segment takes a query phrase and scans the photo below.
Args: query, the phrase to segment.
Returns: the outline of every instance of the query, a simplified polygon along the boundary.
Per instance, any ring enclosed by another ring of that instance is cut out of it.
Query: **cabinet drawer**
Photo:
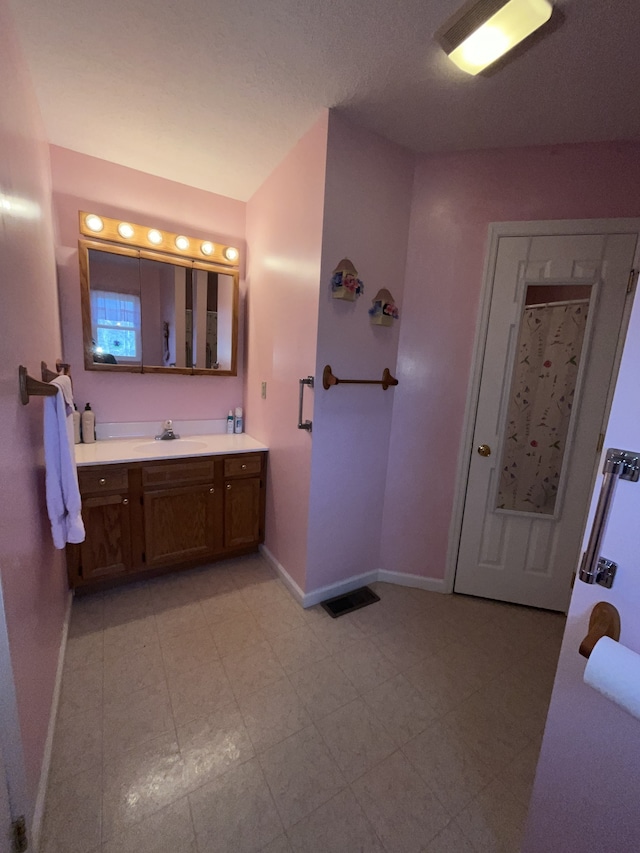
[[[225,478],[252,474],[260,474],[262,469],[262,456],[259,454],[246,454],[241,456],[225,458],[224,463],[224,474]]]
[[[163,488],[167,486],[204,483],[212,483],[214,479],[214,464],[212,460],[182,462],[175,464],[161,464],[144,466],[142,472],[142,484],[145,489],[156,488]]]
[[[81,494],[99,493],[113,491],[128,491],[128,470],[124,467],[119,467],[109,466],[102,468],[82,468],[78,469],[78,478]]]

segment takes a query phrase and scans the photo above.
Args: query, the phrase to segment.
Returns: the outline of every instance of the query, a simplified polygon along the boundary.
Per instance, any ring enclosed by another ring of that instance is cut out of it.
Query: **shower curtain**
[[[588,299],[579,302],[525,307],[520,331],[509,405],[497,502],[497,508],[553,515],[569,427],[588,312]]]

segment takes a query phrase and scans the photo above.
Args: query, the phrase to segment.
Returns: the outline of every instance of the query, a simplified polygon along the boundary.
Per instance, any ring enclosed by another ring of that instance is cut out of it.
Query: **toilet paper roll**
[[[596,644],[588,660],[584,674],[584,682],[595,689],[636,718],[640,720],[640,655],[607,637],[603,637]]]

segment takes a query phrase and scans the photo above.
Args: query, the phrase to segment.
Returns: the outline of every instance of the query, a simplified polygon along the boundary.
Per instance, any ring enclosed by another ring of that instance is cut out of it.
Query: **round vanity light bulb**
[[[237,249],[233,247],[227,247],[224,251],[225,258],[230,261],[234,261],[238,259],[239,253]]]
[[[203,254],[208,256],[212,254],[214,250],[214,246],[211,242],[207,241],[202,243],[201,247],[201,251]]]
[[[156,229],[151,229],[148,233],[148,240],[155,245],[161,244],[162,240],[162,234]]]
[[[176,247],[181,250],[186,250],[189,246],[189,241],[187,237],[183,236],[178,236],[175,240]]]
[[[130,224],[125,222],[121,222],[118,226],[117,230],[121,237],[128,239],[132,237],[134,233],[134,229]]]
[[[85,217],[85,224],[91,231],[95,232],[99,232],[103,230],[104,225],[103,221],[99,216],[92,214]]]

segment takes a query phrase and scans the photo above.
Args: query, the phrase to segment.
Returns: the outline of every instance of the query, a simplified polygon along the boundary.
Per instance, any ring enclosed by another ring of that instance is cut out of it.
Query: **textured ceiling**
[[[555,0],[563,22],[489,76],[470,77],[457,70],[433,41],[433,33],[460,4],[461,0],[192,0],[110,0],[96,4],[81,0],[13,0],[14,15],[36,88],[48,137],[52,143],[231,197],[247,199],[325,107],[338,107],[350,119],[418,152],[640,137],[640,63],[637,58],[640,23],[638,0]]]

